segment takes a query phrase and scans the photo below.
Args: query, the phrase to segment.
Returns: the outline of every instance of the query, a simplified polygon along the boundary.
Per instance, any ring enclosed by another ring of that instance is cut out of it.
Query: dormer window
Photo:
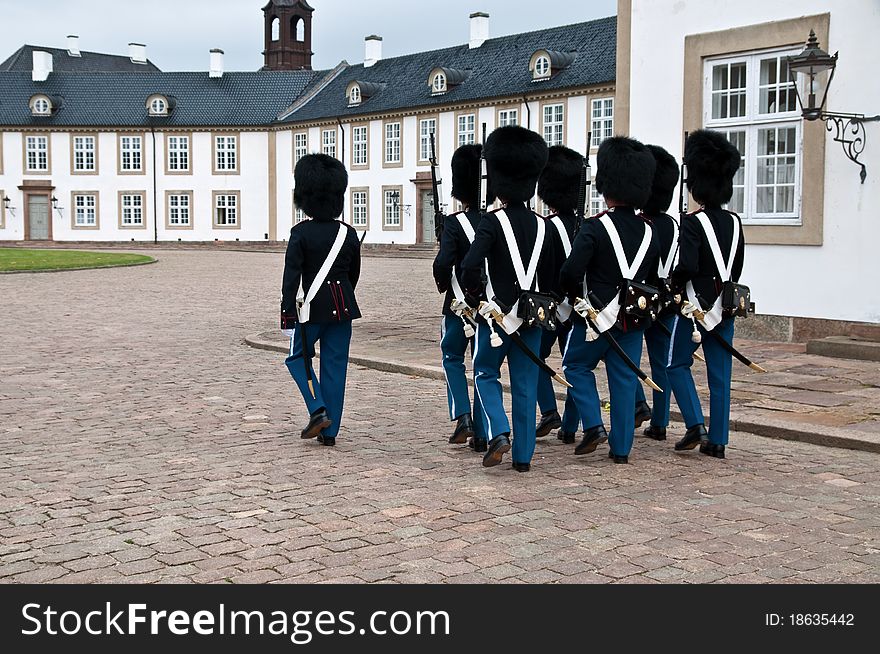
[[[30,107],[31,111],[34,116],[51,116],[53,109],[53,105],[51,101],[47,96],[37,95],[32,98],[30,102]]]
[[[355,107],[365,102],[378,93],[386,86],[382,83],[378,83],[354,80],[346,88],[346,96],[349,107]]]
[[[360,104],[362,99],[361,91],[359,85],[353,85],[349,92],[349,104],[352,106]]]
[[[428,77],[428,85],[432,95],[442,95],[452,90],[467,79],[469,72],[447,68],[437,67],[432,70]]]
[[[147,108],[149,116],[169,116],[170,102],[165,96],[159,95],[153,95],[148,98],[147,103]]]
[[[529,69],[532,74],[532,81],[535,82],[547,80],[569,67],[576,57],[575,53],[568,53],[546,50],[538,50],[532,56],[530,60]]]

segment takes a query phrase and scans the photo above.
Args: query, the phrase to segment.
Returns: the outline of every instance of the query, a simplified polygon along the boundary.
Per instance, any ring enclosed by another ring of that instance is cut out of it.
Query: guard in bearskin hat
[[[482,214],[480,206],[481,145],[463,145],[452,156],[452,196],[462,203],[464,210],[445,217],[439,250],[433,265],[433,274],[439,292],[445,293],[442,313],[440,346],[447,387],[447,396],[450,419],[458,422],[448,443],[461,444],[469,441],[476,452],[486,452],[487,442],[478,394],[474,392],[473,409],[470,398],[465,365],[465,355],[469,345],[473,347],[476,323],[469,310],[461,284],[460,265],[474,240]]]
[[[664,288],[677,259],[680,228],[677,221],[667,213],[680,177],[679,167],[674,157],[663,148],[655,145],[646,145],[657,163],[650,196],[642,211],[643,217],[652,225],[660,250],[660,255],[657,274]],[[637,385],[635,416],[635,427],[639,428],[647,420],[651,424],[643,431],[644,436],[657,440],[665,440],[669,416],[670,398],[666,373],[670,336],[676,312],[675,305],[667,301],[657,317],[657,321],[645,330],[644,336],[649,358],[652,378],[665,392],[653,392],[653,411],[647,402],[642,384]]]
[[[538,195],[552,213],[547,219],[555,250],[554,260],[560,267],[570,254],[576,231],[578,218],[577,207],[584,162],[583,156],[573,150],[563,146],[552,146],[549,150],[548,163],[539,177],[537,191]],[[565,443],[574,443],[580,417],[571,393],[567,392],[563,415],[558,412],[555,393],[550,375],[545,370],[539,370],[537,397],[541,415],[536,430],[536,437],[540,438],[546,436],[555,429],[559,429],[557,437]],[[542,360],[546,360],[551,354],[554,343],[558,342],[560,352],[563,353],[571,327],[571,307],[566,303],[557,308],[557,329],[553,331],[543,331],[540,355]]]
[[[671,275],[671,286],[682,297],[681,314],[675,318],[667,377],[686,424],[687,433],[675,446],[676,451],[692,450],[698,446],[703,454],[723,459],[728,441],[732,358],[729,350],[734,334],[734,315],[739,309],[725,305],[725,289],[735,290],[742,271],[745,245],[741,220],[737,215],[722,208],[733,196],[733,179],[740,167],[741,154],[720,132],[700,130],[690,135],[685,144],[686,183],[691,195],[702,206],[682,220],[678,263]],[[708,433],[691,371],[692,357],[700,341],[703,345],[710,393],[711,424]]]
[[[652,227],[636,212],[648,203],[656,165],[651,152],[641,143],[630,138],[614,137],[603,141],[597,153],[596,189],[604,196],[608,211],[585,221],[573,246],[571,255],[561,268],[561,284],[573,300],[576,316],[564,358],[564,368],[584,426],[584,436],[574,453],[579,455],[590,453],[609,438],[604,426],[594,372],[600,360],[604,360],[608,378],[611,406],[610,456],[617,463],[627,463],[633,440],[636,387],[639,383],[635,368],[641,356],[643,331],[651,319],[637,313],[643,302],[647,305],[651,290],[642,295],[638,305],[629,303],[629,293],[656,281],[659,250]]]
[[[482,217],[474,242],[462,263],[462,282],[468,302],[483,318],[477,329],[474,363],[476,389],[483,407],[483,413],[490,442],[482,464],[487,467],[499,465],[505,453],[511,450],[511,430],[513,434],[512,457],[514,470],[528,472],[535,446],[536,398],[538,367],[529,354],[537,359],[541,338],[541,329],[520,317],[520,306],[530,306],[528,300],[537,298],[529,293],[556,290],[552,244],[545,220],[528,208],[527,203],[534,195],[538,178],[547,161],[549,148],[538,134],[518,126],[507,126],[495,130],[486,141],[483,152],[487,168],[488,184],[504,207]],[[512,396],[512,421],[506,416],[499,369],[506,358],[508,363]]]
[[[353,320],[361,317],[355,296],[360,270],[360,243],[354,229],[338,219],[342,213],[348,178],[343,164],[331,157],[322,154],[306,155],[297,163],[294,173],[294,203],[309,219],[292,227],[286,254],[282,291],[281,328],[290,338],[290,349],[286,364],[304,399],[310,415],[309,424],[300,432],[303,439],[315,438],[325,446],[334,446],[342,419],[349,350]],[[311,363],[317,342],[321,342],[320,377],[316,377]]]

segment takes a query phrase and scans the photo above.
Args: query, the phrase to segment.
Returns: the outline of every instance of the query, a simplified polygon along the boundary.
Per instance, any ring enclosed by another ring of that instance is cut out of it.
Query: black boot
[[[325,408],[322,408],[311,415],[310,420],[306,428],[301,431],[301,439],[311,439],[317,437],[323,429],[328,428],[332,423]]]
[[[509,434],[502,434],[492,439],[489,443],[487,451],[483,458],[482,463],[483,467],[493,467],[499,465],[502,461],[503,455],[511,449],[511,444],[509,438]]]
[[[646,401],[640,401],[636,403],[635,410],[635,429],[639,428],[644,422],[649,421],[652,417],[652,410]]]
[[[323,435],[322,433],[317,436],[317,442],[324,446],[328,446],[331,447],[335,446],[336,442],[336,438]]]
[[[512,468],[518,472],[525,473],[530,471],[530,463],[522,463],[512,462]]]
[[[474,425],[470,412],[459,417],[454,432],[450,437],[448,442],[451,444],[463,444],[467,442],[469,438],[474,437]]]
[[[617,455],[610,451],[609,452],[608,457],[613,460],[615,464],[628,464],[628,456],[624,455]]]
[[[666,441],[666,433],[667,431],[665,427],[659,427],[652,425],[650,425],[644,430],[643,435],[646,437],[658,441]]]
[[[547,412],[543,413],[542,412],[540,420],[536,428],[536,438],[546,437],[552,430],[560,428],[562,424],[560,414],[555,410]]]
[[[478,438],[475,436],[468,441],[468,447],[473,450],[477,453],[485,453],[488,449],[488,441],[485,439]]]
[[[688,429],[684,437],[675,444],[674,449],[678,451],[693,450],[699,445],[704,442],[708,442],[708,434],[703,424],[698,424]]]
[[[607,442],[608,436],[603,424],[591,428],[585,431],[582,441],[576,446],[574,454],[581,455],[591,453],[595,451],[599,444]]]
[[[576,437],[576,433],[572,432],[568,432],[561,429],[557,432],[557,438],[565,444],[574,444]]]
[[[708,442],[705,442],[700,444],[700,453],[716,458],[723,459],[725,458],[725,446]]]

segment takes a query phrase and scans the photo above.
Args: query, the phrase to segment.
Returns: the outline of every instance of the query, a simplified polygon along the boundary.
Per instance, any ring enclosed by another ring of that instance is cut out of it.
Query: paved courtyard
[[[880,455],[733,433],[727,461],[672,454],[671,443],[637,441],[630,466],[615,466],[600,452],[579,458],[553,438],[540,440],[531,475],[517,474],[506,466],[486,471],[466,448],[449,446],[443,387],[439,381],[354,367],[351,371],[345,424],[335,450],[298,439],[305,415],[279,354],[247,348],[244,336],[271,330],[276,322],[282,261],[279,253],[158,252],[159,264],[138,268],[39,275],[0,276],[0,576],[6,582],[680,582],[880,582]],[[361,294],[367,315],[355,331],[380,350],[404,329],[432,349],[436,318],[422,308],[409,308],[398,286],[415,283],[431,288],[428,261],[366,258]]]

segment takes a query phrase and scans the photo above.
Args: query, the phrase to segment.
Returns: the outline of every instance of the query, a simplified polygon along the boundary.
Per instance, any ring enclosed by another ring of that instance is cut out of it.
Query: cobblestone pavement
[[[244,347],[242,336],[272,327],[277,309],[280,255],[169,251],[150,267],[0,278],[0,578],[7,582],[495,582],[757,582],[880,581],[880,455],[733,434],[727,461],[672,454],[671,443],[638,442],[629,466],[613,466],[602,451],[580,458],[554,439],[540,441],[532,474],[520,475],[506,467],[484,470],[471,452],[445,443],[448,430],[441,382],[356,368],[350,374],[349,407],[337,448],[322,448],[297,436],[305,415],[279,355]],[[419,264],[366,261],[364,299],[377,292],[393,300],[370,308],[359,334],[388,316],[412,314],[394,286]]]

